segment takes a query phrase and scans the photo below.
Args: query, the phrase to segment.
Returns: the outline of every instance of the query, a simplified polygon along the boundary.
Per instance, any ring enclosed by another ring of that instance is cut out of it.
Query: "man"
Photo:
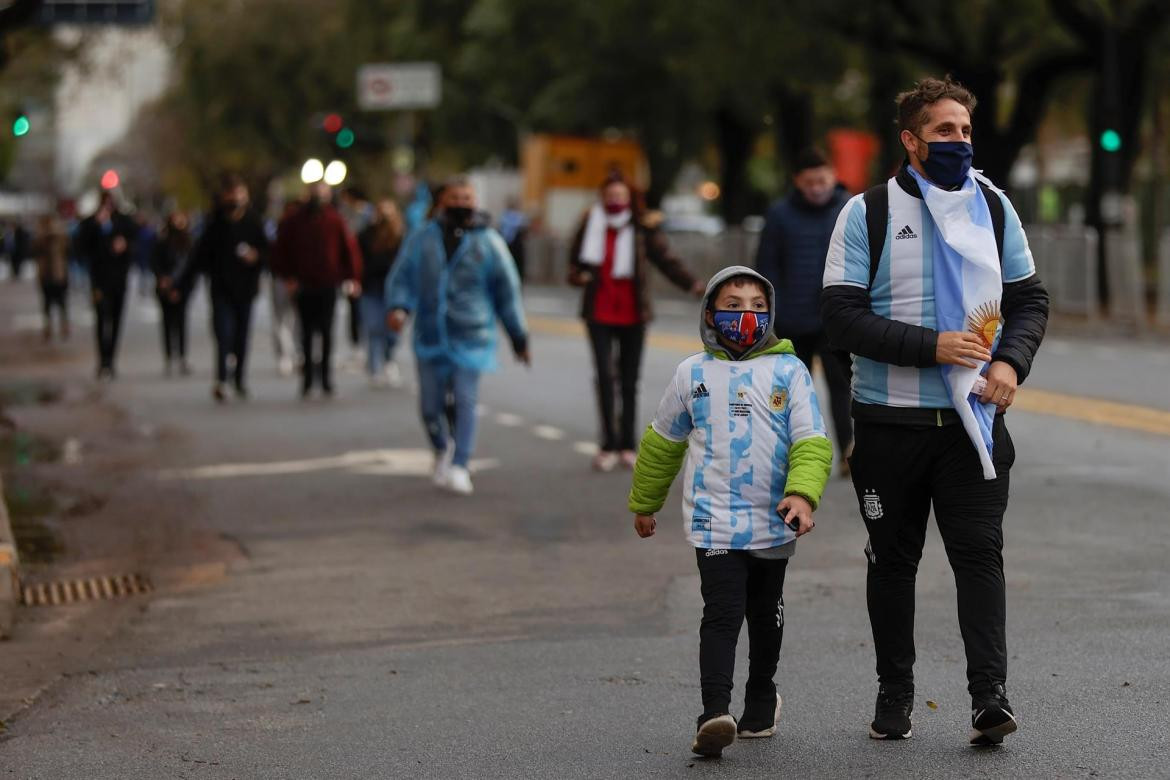
[[[900,138],[908,159],[893,179],[848,202],[838,219],[825,267],[822,315],[831,342],[853,354],[853,415],[856,428],[851,474],[868,534],[867,602],[875,644],[879,690],[870,736],[879,739],[910,738],[914,688],[914,581],[932,506],[956,581],[959,621],[967,658],[968,689],[972,697],[972,745],[997,744],[1018,727],[1006,694],[1005,590],[1002,557],[1002,523],[1008,500],[1009,472],[1016,455],[1003,419],[1030,367],[1047,325],[1048,295],[1038,278],[1020,221],[1008,198],[970,170],[973,95],[956,81],[927,78],[898,97]]]
[[[233,359],[232,379],[236,395],[242,399],[248,397],[245,374],[253,302],[258,292],[260,275],[268,248],[268,242],[261,219],[250,209],[249,191],[242,178],[228,173],[221,181],[215,210],[208,216],[204,230],[194,250],[191,263],[182,273],[171,294],[174,301],[188,292],[198,274],[206,274],[209,281],[214,335],[216,343],[216,373],[212,391],[213,398],[220,404],[227,399],[228,362]]]
[[[128,274],[132,256],[133,242],[139,228],[131,219],[118,210],[112,194],[108,191],[103,191],[96,211],[79,225],[77,240],[79,251],[88,265],[91,287],[91,297],[95,311],[95,332],[98,350],[98,363],[97,376],[99,380],[112,380],[115,375],[115,359],[120,333]]]
[[[464,496],[473,492],[468,466],[475,446],[476,406],[481,373],[495,369],[496,319],[502,323],[518,360],[529,365],[528,338],[515,264],[499,234],[489,227],[490,215],[476,211],[475,192],[464,177],[447,182],[440,197],[438,214],[408,236],[386,282],[387,325],[396,332],[401,330],[409,314],[415,315],[414,338],[422,421],[435,453],[434,484]],[[448,391],[454,395],[453,451],[449,448],[444,413]]]
[[[829,390],[836,444],[839,450],[841,475],[848,475],[847,452],[852,439],[852,425],[849,408],[850,396],[848,367],[830,348],[820,318],[820,294],[826,254],[837,217],[849,197],[846,190],[838,183],[834,170],[822,151],[810,147],[799,155],[794,166],[793,191],[785,198],[774,203],[768,210],[757,253],[756,268],[775,287],[777,302],[775,332],[791,339],[797,355],[811,371],[814,356],[819,356]]]
[[[348,187],[341,191],[338,210],[351,234],[356,238],[374,221],[375,212],[373,204],[369,201],[363,191],[355,187]],[[360,298],[351,296],[348,300],[348,341],[350,349],[346,362],[353,368],[362,364],[360,345],[363,328],[361,317]]]
[[[334,312],[339,287],[350,297],[360,294],[362,259],[355,239],[339,213],[331,204],[332,189],[322,181],[309,185],[308,200],[283,217],[278,228],[272,261],[274,271],[285,280],[287,288],[295,299],[300,321],[303,362],[301,397],[308,398],[317,375],[323,392],[329,398],[334,391],[331,375],[331,360]],[[321,341],[320,358],[314,361],[314,337]]]

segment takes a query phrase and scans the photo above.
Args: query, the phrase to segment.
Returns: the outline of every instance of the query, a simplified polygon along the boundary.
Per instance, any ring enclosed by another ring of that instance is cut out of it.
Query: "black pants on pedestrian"
[[[164,357],[168,363],[173,359],[186,360],[187,335],[186,315],[187,305],[186,297],[182,297],[177,301],[172,301],[166,293],[158,295],[161,314],[162,341]]]
[[[67,333],[69,328],[68,307],[68,284],[63,282],[42,282],[40,286],[42,297],[42,306],[45,323],[45,331],[47,335],[51,332],[52,313],[55,308],[59,311],[59,317],[60,329],[63,334]]]
[[[783,586],[788,559],[765,559],[756,557],[743,550],[711,550],[696,548],[704,608],[700,631],[700,678],[704,711],[701,721],[712,715],[729,713],[737,642],[745,617],[748,624],[749,652],[749,669],[744,699],[772,703],[776,693],[774,678],[783,636]]]
[[[842,355],[830,349],[827,337],[823,331],[790,337],[797,356],[811,372],[814,356],[820,357],[829,391],[829,398],[834,428],[835,440],[841,455],[845,455],[853,438],[853,427],[850,409],[851,401],[851,368]]]
[[[356,297],[348,297],[348,326],[349,342],[351,346],[356,348],[360,344],[362,333],[362,326],[360,302],[360,298]]]
[[[896,690],[913,687],[915,579],[924,544],[927,522],[932,506],[957,587],[958,617],[966,652],[969,690],[975,692],[1006,681],[1007,663],[1005,629],[1006,617],[1002,523],[1009,492],[1009,471],[1015,456],[1014,447],[1001,414],[993,425],[993,461],[998,477],[985,481],[976,449],[960,423],[923,427],[856,420],[855,446],[851,460],[853,482],[868,534],[867,603],[875,645],[879,682]]]
[[[125,287],[119,289],[99,291],[100,297],[94,304],[95,312],[95,332],[97,343],[99,362],[99,371],[113,373],[116,353],[120,335],[125,299]]]
[[[216,342],[216,382],[223,383],[227,382],[229,356],[234,357],[233,382],[237,388],[243,389],[249,336],[252,305],[252,298],[236,299],[226,295],[212,295],[213,326]]]
[[[596,392],[601,422],[601,449],[608,452],[635,449],[636,443],[637,391],[641,359],[645,337],[646,325],[616,326],[588,322],[588,330],[595,364]],[[615,426],[614,390],[619,383],[621,399],[620,427]],[[613,346],[617,343],[616,377]]]
[[[297,294],[297,306],[301,329],[301,339],[303,359],[302,378],[302,389],[305,393],[313,387],[314,375],[318,370],[322,388],[328,392],[332,392],[331,370],[330,366],[334,317],[337,294],[336,288],[300,290]],[[314,359],[314,336],[320,336],[321,350],[319,359]]]

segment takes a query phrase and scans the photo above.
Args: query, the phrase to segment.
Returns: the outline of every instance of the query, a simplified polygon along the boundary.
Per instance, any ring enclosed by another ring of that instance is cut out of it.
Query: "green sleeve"
[[[798,441],[790,447],[788,455],[789,461],[789,469],[784,495],[799,495],[807,499],[815,510],[818,506],[831,472],[833,452],[829,439],[823,436],[813,436]]]
[[[674,442],[658,434],[652,427],[648,426],[641,441],[628,500],[628,507],[634,513],[646,515],[654,514],[661,509],[666,499],[673,481],[681,467],[687,451],[687,441]]]

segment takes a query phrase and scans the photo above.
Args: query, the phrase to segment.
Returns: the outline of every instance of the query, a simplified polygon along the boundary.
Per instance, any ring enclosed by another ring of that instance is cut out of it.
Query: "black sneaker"
[[[733,717],[726,713],[702,716],[692,745],[692,752],[702,756],[715,758],[721,756],[723,750],[735,741],[737,729],[737,725]]]
[[[777,693],[773,701],[746,701],[743,715],[738,724],[738,737],[742,739],[765,738],[771,737],[775,734],[781,710],[782,702],[781,696]]]
[[[1004,685],[1000,683],[996,683],[989,688],[974,694],[972,700],[972,733],[969,741],[972,746],[987,746],[1001,744],[1005,736],[1016,731],[1019,726],[1008,701]]]
[[[885,740],[906,739],[912,737],[911,720],[914,693],[912,689],[894,689],[881,686],[875,703],[875,716],[870,728],[869,736],[873,739]]]

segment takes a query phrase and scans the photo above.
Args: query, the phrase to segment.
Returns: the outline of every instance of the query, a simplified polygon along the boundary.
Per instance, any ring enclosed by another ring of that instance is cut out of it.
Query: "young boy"
[[[832,451],[809,374],[788,340],[779,340],[770,330],[775,308],[773,285],[751,269],[733,265],[711,278],[703,303],[700,330],[705,351],[681,362],[641,442],[628,503],[638,535],[644,538],[655,534],[656,517],[686,456],[683,503],[684,526],[696,551],[704,608],[700,631],[700,677],[703,705],[692,750],[699,755],[717,756],[736,739],[773,736],[782,703],[773,681],[783,634],[782,581],[797,538],[814,529],[813,516],[831,471]],[[737,639],[745,617],[748,622],[750,661],[743,714],[738,722],[729,714]]]

